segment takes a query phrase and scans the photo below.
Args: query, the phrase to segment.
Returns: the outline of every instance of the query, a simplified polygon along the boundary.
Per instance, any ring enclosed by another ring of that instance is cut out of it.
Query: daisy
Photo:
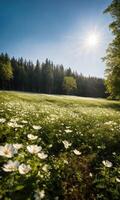
[[[42,127],[41,126],[33,125],[33,129],[38,130],[40,130]]]
[[[0,146],[0,156],[4,156],[10,158],[12,158],[14,155],[15,153],[16,155],[17,151],[12,144],[7,144],[4,146]]]
[[[81,155],[81,152],[76,149],[72,151],[75,153],[73,154],[77,155]]]
[[[71,143],[70,143],[66,140],[63,141],[64,146],[66,149],[70,147],[71,145]]]
[[[38,157],[41,159],[45,159],[49,156],[43,152],[39,152],[41,153],[38,153]]]
[[[29,140],[35,140],[39,137],[32,134],[28,134],[27,136]]]
[[[19,163],[20,162],[16,161],[9,160],[8,163],[3,165],[3,170],[6,172],[12,172],[17,170],[19,165]]]
[[[27,174],[31,169],[30,165],[21,164],[21,166],[20,164],[18,169],[20,174]]]
[[[36,154],[40,152],[42,148],[41,146],[35,145],[29,145],[28,147],[27,145],[27,150],[32,154]]]
[[[102,161],[102,162],[104,166],[109,168],[112,167],[112,162],[108,161],[109,160],[106,160]]]

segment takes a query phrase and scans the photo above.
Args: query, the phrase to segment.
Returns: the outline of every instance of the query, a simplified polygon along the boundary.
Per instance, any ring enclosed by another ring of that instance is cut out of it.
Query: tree
[[[70,76],[65,76],[64,79],[63,86],[66,93],[67,94],[72,94],[73,90],[76,90],[77,88],[76,79],[74,77]]]
[[[45,62],[46,63],[42,63],[42,67],[41,71],[42,75],[41,73],[42,79],[42,86],[43,92],[48,93],[48,94],[52,93],[53,87],[53,63],[51,63],[47,58]]]
[[[8,81],[11,81],[9,80],[13,77],[13,73],[11,63],[9,58],[7,54],[3,55],[2,53],[0,56],[0,79],[1,85],[3,89],[7,89],[6,88]]]
[[[37,60],[36,65],[34,71],[34,84],[36,92],[40,92],[41,90],[41,71],[40,64],[39,60]]]
[[[105,11],[105,13],[110,13],[113,19],[113,21],[109,26],[114,36],[113,40],[109,45],[106,53],[106,57],[103,59],[106,63],[106,69],[105,73],[106,77],[105,83],[106,83],[108,93],[109,93],[112,98],[120,99],[120,0],[113,0],[112,2]]]
[[[53,92],[56,94],[63,94],[63,87],[64,75],[65,71],[64,73],[64,68],[61,64],[60,66],[58,65],[56,66],[54,66],[54,75],[53,73],[54,77],[53,88]]]

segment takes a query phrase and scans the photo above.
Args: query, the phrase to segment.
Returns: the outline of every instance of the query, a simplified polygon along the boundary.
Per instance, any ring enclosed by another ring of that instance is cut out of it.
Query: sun
[[[100,38],[99,39],[99,34],[95,32],[91,32],[93,33],[89,33],[86,38],[86,45],[89,47],[95,47],[99,44]]]

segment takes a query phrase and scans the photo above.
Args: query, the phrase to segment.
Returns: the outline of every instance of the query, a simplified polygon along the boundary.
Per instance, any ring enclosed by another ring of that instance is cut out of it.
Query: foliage
[[[63,87],[66,93],[66,94],[70,94],[73,93],[74,90],[77,89],[76,79],[73,77],[69,76],[65,76],[64,78]]]
[[[5,82],[7,82],[13,77],[13,73],[11,63],[9,58],[7,54],[3,55],[2,53],[0,56],[0,81],[2,85],[2,86],[4,90],[5,84]]]
[[[26,93],[4,92],[0,92],[0,139],[1,143],[0,150],[0,198],[7,200],[30,200],[34,199],[55,200],[69,199],[78,200],[120,200],[120,150],[119,146],[120,142],[120,103],[118,102],[103,100],[97,100],[89,98],[83,98],[68,96],[62,96],[40,95]]]
[[[114,37],[111,43],[110,43],[106,53],[106,57],[104,59],[106,63],[106,84],[108,93],[110,94],[112,98],[114,98],[119,99],[120,97],[120,61],[120,1],[118,0],[113,0],[111,4],[105,11],[105,13],[110,13],[113,19],[113,21],[109,26],[114,36]]]

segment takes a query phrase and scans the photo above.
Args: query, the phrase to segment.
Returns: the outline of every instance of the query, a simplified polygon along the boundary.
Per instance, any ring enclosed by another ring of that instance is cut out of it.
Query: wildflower
[[[67,133],[71,133],[73,131],[69,129],[66,129],[65,132]]]
[[[13,144],[13,147],[18,150],[24,146],[21,144],[15,143],[17,144]]]
[[[62,161],[65,163],[63,164],[68,164],[68,161],[66,160]]]
[[[32,154],[36,154],[40,152],[42,148],[41,146],[33,145],[29,145],[28,147],[27,145],[27,150]]]
[[[8,126],[9,126],[13,128],[23,128],[23,125],[20,125],[15,122],[8,122]]]
[[[29,123],[25,120],[22,120],[23,125],[24,124],[25,124]]]
[[[108,161],[109,160],[106,160],[102,161],[102,162],[104,166],[109,168],[112,167],[112,162]]]
[[[64,146],[66,149],[70,147],[71,145],[71,143],[70,143],[66,140],[63,141]]]
[[[0,123],[5,123],[6,119],[4,118],[0,118]]]
[[[38,157],[41,159],[45,159],[49,156],[43,152],[39,152],[41,153],[38,153]]]
[[[32,134],[29,134],[27,135],[28,139],[33,140],[35,140],[39,137]]]
[[[18,169],[20,174],[27,174],[31,169],[30,165],[21,164],[21,166],[20,164]]]
[[[76,149],[72,151],[75,153],[73,154],[80,155],[81,155],[81,152]]]
[[[112,125],[113,123],[113,121],[108,121],[103,124],[107,125]]]
[[[16,123],[10,122],[6,123],[9,124],[7,125],[13,128],[16,127]]]
[[[41,126],[33,125],[33,129],[38,130],[40,130],[42,127]]]
[[[46,172],[48,171],[48,165],[46,163],[42,168],[43,171]]]
[[[3,170],[6,172],[12,172],[17,170],[19,165],[19,163],[20,162],[16,161],[9,160],[8,163],[3,165]]]
[[[116,154],[116,152],[111,153],[115,156]]]
[[[51,144],[47,147],[51,148],[53,145]]]
[[[118,178],[116,178],[116,182],[120,183],[120,179]]]
[[[94,175],[90,172],[89,175],[91,177]]]
[[[40,200],[44,198],[45,196],[45,191],[43,190],[40,191],[38,188],[35,192],[34,196],[35,200]]]
[[[4,146],[0,146],[0,156],[4,156],[10,158],[12,158],[14,155],[15,153],[16,155],[17,151],[12,144],[7,144]]]
[[[11,122],[16,122],[20,119],[16,118],[14,118],[9,121]]]

